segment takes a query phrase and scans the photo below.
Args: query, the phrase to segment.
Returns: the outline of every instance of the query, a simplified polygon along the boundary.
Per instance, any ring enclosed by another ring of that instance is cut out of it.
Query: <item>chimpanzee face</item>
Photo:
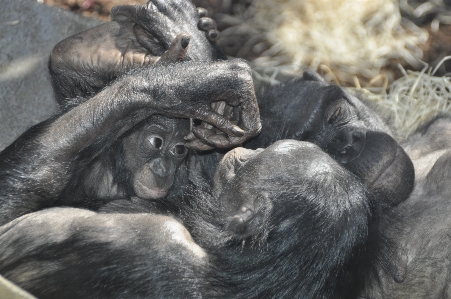
[[[311,143],[292,140],[284,140],[277,142],[265,149],[252,150],[241,148],[237,148],[227,153],[219,164],[214,183],[214,196],[223,205],[224,217],[227,221],[226,228],[244,237],[257,235],[265,226],[272,214],[279,214],[278,218],[288,219],[290,214],[297,213],[304,213],[313,206],[321,210],[321,205],[331,205],[330,201],[346,204],[347,201],[354,201],[353,196],[359,197],[359,202],[363,202],[362,198],[366,198],[366,188],[357,177],[341,166],[317,146]],[[285,213],[286,217],[280,216]]]
[[[189,120],[185,119],[174,119],[168,118],[158,115],[154,115],[139,128],[133,131],[133,133],[124,138],[125,167],[130,174],[130,185],[132,186],[136,196],[145,199],[157,199],[165,197],[173,182],[174,176],[177,169],[184,160],[188,151],[184,144],[184,137],[189,133]]]
[[[409,157],[393,138],[390,130],[377,114],[367,107],[356,97],[338,86],[327,84],[316,75],[312,78],[295,80],[281,85],[267,93],[261,102],[262,124],[261,142],[257,139],[251,147],[266,146],[278,139],[292,139],[308,141],[317,145],[348,170],[355,174],[367,185],[380,201],[389,206],[393,206],[407,198],[413,187],[414,176],[413,165]]]
[[[323,101],[322,110],[317,111],[318,117],[314,118],[308,125],[303,128],[303,139],[316,144],[342,165],[362,179],[365,183],[381,201],[390,205],[395,204],[407,198],[413,187],[414,174],[413,165],[410,159],[402,148],[394,139],[388,129],[378,116],[371,111],[356,98],[344,92],[337,86],[323,87],[325,94]]]

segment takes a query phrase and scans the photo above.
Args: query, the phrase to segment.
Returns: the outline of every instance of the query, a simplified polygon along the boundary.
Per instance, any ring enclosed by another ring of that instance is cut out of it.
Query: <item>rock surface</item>
[[[100,24],[99,20],[91,19],[53,7],[49,7],[30,0],[7,0],[1,1],[0,18],[0,129],[0,149],[1,151],[29,127],[47,118],[58,110],[54,100],[47,65],[49,54],[56,43],[68,36]]]

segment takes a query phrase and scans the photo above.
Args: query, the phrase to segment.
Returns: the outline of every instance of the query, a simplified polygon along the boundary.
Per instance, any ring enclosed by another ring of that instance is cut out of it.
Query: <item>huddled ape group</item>
[[[241,60],[227,60],[214,42],[218,34],[213,20],[207,18],[204,11],[183,0],[151,0],[146,6],[117,6],[112,13],[112,21],[68,38],[56,45],[50,57],[49,68],[60,113],[28,130],[0,154],[0,274],[40,298],[358,298],[446,298],[451,296],[447,281],[450,268],[446,246],[451,240],[448,233],[448,177],[451,173],[450,142],[451,120],[443,115],[413,135],[401,147],[384,121],[356,96],[335,85],[328,84],[316,73],[306,71],[302,77],[270,87],[256,97],[250,67]],[[441,220],[430,220],[435,212]],[[437,275],[432,282],[427,277]]]

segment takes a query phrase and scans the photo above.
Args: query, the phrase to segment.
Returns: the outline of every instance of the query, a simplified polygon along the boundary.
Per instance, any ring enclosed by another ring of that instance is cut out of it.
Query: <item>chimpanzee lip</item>
[[[384,178],[386,173],[392,173],[394,167],[402,154],[402,151],[400,147],[398,145],[398,149],[397,147],[396,152],[392,160],[388,163],[387,167],[384,167],[383,170],[369,185],[371,187],[378,185],[379,181],[383,180],[384,181],[388,178]]]
[[[150,195],[149,199],[150,198],[154,198],[154,199],[163,197],[167,194],[167,190],[156,188],[150,188],[142,183],[138,181],[137,183],[139,184],[141,188],[145,193]]]

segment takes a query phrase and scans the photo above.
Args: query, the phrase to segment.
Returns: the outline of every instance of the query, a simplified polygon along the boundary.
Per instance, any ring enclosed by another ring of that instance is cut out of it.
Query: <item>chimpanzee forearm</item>
[[[260,128],[257,106],[249,67],[242,61],[211,63],[191,63],[167,65],[160,65],[135,71],[122,77],[93,97],[64,113],[33,127],[0,154],[0,223],[5,223],[23,214],[49,206],[54,205],[63,191],[71,182],[73,176],[77,175],[82,168],[116,140],[119,136],[138,123],[153,114],[158,114],[170,117],[195,118],[210,122],[231,136],[232,143],[240,143],[257,133]],[[212,111],[211,102],[226,100],[229,104],[242,107],[244,117],[238,128],[235,124]],[[201,83],[198,78],[203,78]]]

